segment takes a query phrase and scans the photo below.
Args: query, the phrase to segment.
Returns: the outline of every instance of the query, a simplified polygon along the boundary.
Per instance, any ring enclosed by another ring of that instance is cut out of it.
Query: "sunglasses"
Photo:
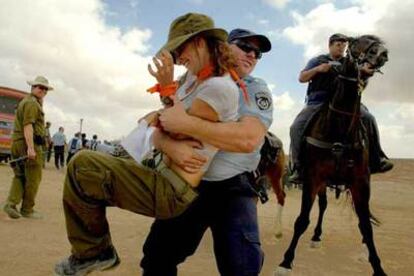
[[[43,86],[36,85],[35,87],[39,89],[47,92],[48,90],[48,88]]]
[[[240,40],[236,40],[231,43],[234,44],[239,48],[246,53],[254,52],[255,56],[256,59],[260,59],[262,56],[262,51],[254,45],[244,41]]]

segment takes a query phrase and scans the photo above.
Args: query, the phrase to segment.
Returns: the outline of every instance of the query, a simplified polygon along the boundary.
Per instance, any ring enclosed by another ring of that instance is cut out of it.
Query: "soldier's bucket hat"
[[[160,51],[164,49],[168,50],[169,52],[173,52],[187,41],[197,35],[203,33],[210,37],[214,37],[220,40],[225,41],[227,40],[228,34],[224,29],[214,27],[214,21],[208,16],[203,14],[193,13],[188,13],[177,18],[171,23],[169,31],[168,39],[164,46],[162,47]]]
[[[49,82],[45,77],[41,76],[37,76],[34,80],[31,81],[27,81],[28,84],[32,86],[37,86],[35,85],[43,86],[47,88],[49,89],[47,90],[53,90],[53,87],[49,85]]]

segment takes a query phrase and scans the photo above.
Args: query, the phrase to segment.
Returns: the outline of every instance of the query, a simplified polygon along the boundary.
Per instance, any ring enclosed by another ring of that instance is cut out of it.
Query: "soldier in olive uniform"
[[[42,107],[42,102],[48,91],[53,89],[46,78],[42,76],[38,76],[32,81],[27,82],[31,87],[31,93],[24,98],[19,104],[16,111],[16,115],[14,123],[14,130],[12,138],[12,146],[11,151],[13,159],[20,159],[20,161],[14,162],[12,164],[14,175],[6,204],[5,203],[4,210],[10,218],[16,219],[22,216],[28,218],[41,218],[40,214],[34,211],[35,199],[42,176],[43,152],[45,129],[44,115]],[[19,213],[16,206],[21,203],[21,208]]]

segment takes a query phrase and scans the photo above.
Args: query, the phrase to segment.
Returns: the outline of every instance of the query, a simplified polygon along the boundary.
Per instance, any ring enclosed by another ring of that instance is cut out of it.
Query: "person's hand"
[[[366,62],[360,67],[360,72],[364,75],[368,76],[372,76],[374,74],[375,70],[370,63]]]
[[[167,154],[170,159],[187,173],[191,173],[193,174],[199,172],[203,165],[209,160],[204,156],[198,153],[195,149],[201,149],[202,147],[201,143],[197,141],[193,140],[181,140],[181,141],[174,143],[174,147],[171,147],[170,151]]]
[[[36,153],[34,149],[29,147],[27,150],[27,153],[28,159],[33,160],[35,160],[36,156]]]
[[[320,73],[325,73],[329,71],[331,67],[331,64],[327,63],[323,63],[318,66],[317,67],[317,71]]]
[[[159,120],[163,129],[166,131],[174,133],[185,133],[185,127],[189,125],[190,116],[185,112],[184,104],[180,101],[174,96],[171,96],[174,102],[173,106],[162,110],[160,113]]]
[[[154,64],[156,68],[156,72],[154,70],[150,64],[148,64],[148,70],[151,75],[156,78],[157,82],[159,83],[161,87],[169,85],[173,83],[174,77],[174,67],[173,58],[171,54],[166,50],[162,50],[157,56],[152,59]]]

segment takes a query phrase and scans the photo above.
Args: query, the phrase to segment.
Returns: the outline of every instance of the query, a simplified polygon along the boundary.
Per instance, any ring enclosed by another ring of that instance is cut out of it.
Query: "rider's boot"
[[[304,182],[303,181],[301,173],[299,164],[293,164],[290,169],[289,174],[288,180],[291,184],[300,185]]]
[[[392,169],[394,165],[388,158],[382,150],[379,150],[374,154],[369,157],[371,157],[370,168],[371,174],[378,173],[384,173],[391,170]]]

